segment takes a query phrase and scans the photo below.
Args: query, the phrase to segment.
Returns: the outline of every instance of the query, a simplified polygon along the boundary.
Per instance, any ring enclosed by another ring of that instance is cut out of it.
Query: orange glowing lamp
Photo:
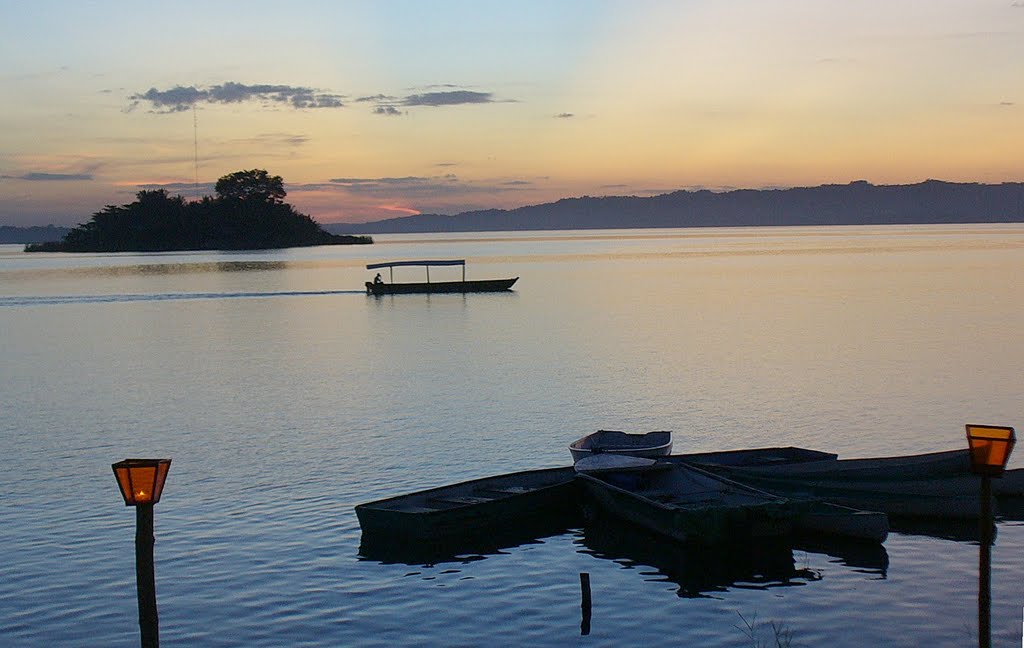
[[[973,473],[985,476],[998,477],[1002,475],[1008,462],[1011,453],[1015,444],[1015,433],[1013,427],[977,425],[967,424],[966,431],[970,453],[971,469]]]
[[[172,459],[126,459],[111,465],[126,505],[127,506],[152,505],[159,502],[170,465]]]

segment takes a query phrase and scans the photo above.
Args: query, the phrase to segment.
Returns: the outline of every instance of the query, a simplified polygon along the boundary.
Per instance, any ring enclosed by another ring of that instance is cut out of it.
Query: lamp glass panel
[[[132,497],[135,504],[146,504],[154,502],[154,489],[157,473],[157,465],[137,465],[130,467],[132,487],[133,485]]]
[[[170,462],[169,460],[161,460],[157,465],[157,472],[155,476],[152,499],[153,503],[159,502],[166,481],[166,477],[169,470]]]
[[[127,467],[122,465],[115,465],[114,470],[122,496],[128,506],[132,504],[132,495],[133,489],[131,483],[131,474]]]

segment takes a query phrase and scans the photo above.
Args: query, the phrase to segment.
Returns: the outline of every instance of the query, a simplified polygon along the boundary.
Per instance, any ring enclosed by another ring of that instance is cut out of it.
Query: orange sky
[[[287,19],[269,27],[261,16],[282,11],[276,4],[257,2],[244,15],[225,7],[185,3],[176,15],[202,15],[197,20],[169,19],[158,5],[126,12],[123,4],[42,2],[8,7],[0,41],[0,76],[8,87],[0,95],[0,225],[75,224],[107,204],[129,203],[137,190],[160,186],[189,197],[209,190],[220,175],[260,167],[285,178],[289,201],[321,222],[374,220],[415,213],[519,206],[581,195],[647,195],[684,188],[795,186],[866,179],[879,185],[936,179],[986,182],[1021,181],[1024,136],[1024,1],[938,0],[933,2],[725,1],[684,2],[352,3],[299,2],[289,5]]]

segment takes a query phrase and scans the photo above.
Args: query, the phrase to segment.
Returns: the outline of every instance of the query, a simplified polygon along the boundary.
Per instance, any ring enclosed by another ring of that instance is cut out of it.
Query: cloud
[[[565,112],[555,115],[555,118],[562,119],[567,119],[575,117],[576,116],[572,113]]]
[[[283,105],[296,109],[319,108],[339,108],[345,106],[342,95],[319,92],[312,88],[283,85],[258,84],[250,85],[234,82],[228,82],[204,88],[177,86],[167,90],[159,90],[154,87],[143,93],[133,94],[128,97],[131,102],[127,110],[132,110],[141,104],[150,104],[152,112],[163,114],[186,111],[199,104],[226,104],[250,102],[259,102],[270,105]]]
[[[392,105],[377,105],[373,110],[374,114],[389,116],[396,116],[401,115],[404,113]]]
[[[235,145],[244,144],[242,145],[279,146],[286,146],[299,147],[309,142],[310,138],[306,135],[285,133],[264,133],[251,137],[238,139],[226,140],[227,144]]]
[[[402,101],[402,105],[409,106],[442,106],[490,103],[494,103],[493,93],[464,90],[452,90],[450,91],[440,91],[409,95]]]
[[[29,172],[21,175],[0,175],[0,179],[10,179],[28,181],[90,181],[94,179],[92,174],[69,174],[57,173],[35,172]]]
[[[519,191],[533,183],[522,180],[505,180],[486,182],[464,181],[453,173],[434,176],[420,176],[365,178],[336,178],[329,180],[326,185],[302,185],[308,189],[316,189],[332,188],[342,190],[349,194],[383,197],[391,199],[416,200],[479,194],[489,194]]]
[[[355,102],[373,102],[377,104],[373,110],[374,114],[385,116],[398,116],[406,113],[401,108],[426,106],[435,108],[439,107],[476,104],[500,103],[515,100],[502,100],[496,99],[493,93],[462,89],[453,89],[433,90],[437,88],[454,88],[458,87],[448,84],[427,86],[425,92],[420,92],[404,96],[397,96],[381,94],[358,97]]]
[[[172,195],[183,195],[189,197],[193,197],[197,189],[200,195],[214,195],[215,191],[215,183],[199,183],[198,186],[194,183],[190,182],[170,182],[166,183],[149,183],[136,185],[138,190],[165,190]]]
[[[335,178],[328,181],[331,185],[342,187],[352,193],[386,194],[391,196],[397,192],[407,195],[412,194],[430,194],[447,193],[461,183],[454,174],[446,174],[441,176],[425,177],[416,176],[369,178]]]
[[[373,102],[384,102],[391,103],[400,101],[399,97],[381,94],[358,97],[354,101],[358,103]]]

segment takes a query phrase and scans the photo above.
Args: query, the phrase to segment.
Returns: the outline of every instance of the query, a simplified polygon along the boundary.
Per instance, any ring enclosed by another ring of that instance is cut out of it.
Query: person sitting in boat
[[[382,278],[380,273],[377,273],[373,281],[374,284],[382,284],[383,282]]]

